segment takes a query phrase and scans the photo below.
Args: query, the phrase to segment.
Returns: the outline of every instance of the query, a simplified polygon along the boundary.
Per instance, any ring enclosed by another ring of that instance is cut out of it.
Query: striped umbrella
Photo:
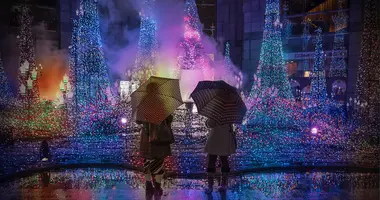
[[[136,120],[154,123],[155,124],[159,124],[175,111],[179,106],[183,104],[179,84],[179,79],[174,79],[151,76],[148,80],[141,85],[138,89],[131,94],[132,109],[132,113]]]
[[[231,124],[233,123],[240,124],[242,121],[247,109],[239,93],[236,88],[230,85],[223,81],[200,81],[197,86],[190,96],[191,96],[195,103],[197,107],[198,113],[214,120],[221,125],[224,124]]]

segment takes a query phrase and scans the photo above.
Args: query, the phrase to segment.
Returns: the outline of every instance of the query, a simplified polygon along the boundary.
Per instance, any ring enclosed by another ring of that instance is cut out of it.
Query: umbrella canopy
[[[191,96],[198,109],[198,113],[209,118],[214,120],[221,125],[224,124],[241,123],[245,114],[247,109],[239,93],[236,88],[230,85],[223,81],[200,81]]]
[[[133,115],[136,120],[150,122],[150,123],[159,124],[175,111],[179,106],[183,104],[179,84],[179,79],[174,79],[151,76],[148,80],[144,83],[135,91],[131,94],[132,110]]]

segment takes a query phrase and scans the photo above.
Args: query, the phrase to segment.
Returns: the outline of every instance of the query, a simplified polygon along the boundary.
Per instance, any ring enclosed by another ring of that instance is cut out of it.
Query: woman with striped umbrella
[[[208,175],[208,186],[205,193],[211,194],[213,190],[215,171],[216,173],[216,161],[218,156],[220,158],[222,166],[221,170],[222,172],[222,179],[221,184],[218,190],[221,192],[225,192],[227,188],[228,176],[230,170],[228,158],[231,154],[235,153],[237,147],[236,142],[236,137],[233,128],[233,124],[240,124],[242,121],[247,109],[237,89],[229,85],[223,81],[200,81],[191,96],[195,103],[199,114],[207,117],[206,126],[210,128],[209,135],[205,148],[205,151],[208,155],[207,173]]]

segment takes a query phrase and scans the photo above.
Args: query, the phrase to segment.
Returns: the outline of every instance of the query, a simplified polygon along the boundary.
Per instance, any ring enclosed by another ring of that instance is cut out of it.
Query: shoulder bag
[[[154,125],[156,124],[149,123],[148,128],[149,126],[149,133],[148,131],[149,137],[149,143],[159,145],[169,145],[173,143],[174,143],[174,136],[171,128],[167,123],[165,119],[160,125]]]

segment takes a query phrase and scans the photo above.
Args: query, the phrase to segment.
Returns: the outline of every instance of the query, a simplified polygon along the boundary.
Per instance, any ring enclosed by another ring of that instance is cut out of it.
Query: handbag
[[[157,145],[169,145],[173,143],[174,143],[174,135],[171,128],[167,123],[165,119],[160,125],[156,125],[151,123],[150,122],[148,126],[149,128],[148,135],[149,133],[149,143]]]

